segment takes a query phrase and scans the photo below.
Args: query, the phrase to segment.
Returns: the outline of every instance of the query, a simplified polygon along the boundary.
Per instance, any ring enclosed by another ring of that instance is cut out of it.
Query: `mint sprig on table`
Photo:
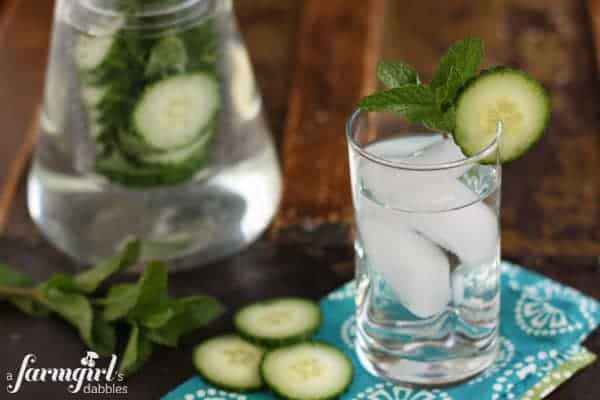
[[[446,132],[453,132],[455,124],[455,101],[460,88],[471,78],[476,75],[483,58],[484,49],[482,40],[477,38],[467,38],[454,44],[449,48],[437,67],[430,84],[420,82],[417,72],[410,66],[402,62],[387,61],[379,63],[377,70],[377,77],[385,85],[386,89],[365,97],[359,102],[359,106],[366,111],[392,112],[399,113],[410,122],[421,124],[431,129]]]
[[[33,317],[58,316],[75,328],[86,346],[104,356],[115,353],[117,349],[117,328],[122,328],[129,333],[120,356],[120,371],[125,374],[135,373],[149,358],[155,345],[176,346],[180,337],[206,325],[223,313],[224,309],[220,302],[209,296],[199,295],[180,298],[168,296],[168,269],[165,263],[156,261],[148,263],[138,281],[134,283],[119,283],[112,285],[104,296],[97,290],[106,280],[136,264],[139,258],[141,243],[137,240],[131,240],[110,258],[94,267],[76,275],[54,274],[49,279],[37,284],[29,277],[8,265],[0,264],[0,300],[6,300],[23,312]]]
[[[549,123],[551,111],[550,97],[542,84],[523,71],[507,67],[497,67],[479,72],[479,67],[483,59],[484,49],[482,40],[477,38],[467,38],[451,45],[440,61],[429,84],[422,83],[414,69],[405,63],[390,61],[379,63],[376,74],[386,88],[362,99],[358,106],[366,111],[393,112],[400,114],[409,122],[422,125],[430,129],[451,134],[454,141],[461,149],[465,156],[476,156],[492,143],[498,135],[498,123],[502,122],[498,152],[485,158],[480,162],[506,162],[519,158],[541,138]]]

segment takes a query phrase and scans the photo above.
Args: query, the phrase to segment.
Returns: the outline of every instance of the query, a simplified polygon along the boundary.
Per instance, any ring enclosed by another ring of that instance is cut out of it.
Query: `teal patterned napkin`
[[[444,400],[473,399],[488,400],[510,399],[535,400],[543,398],[577,371],[594,361],[595,356],[579,345],[596,327],[600,319],[600,303],[571,288],[507,262],[502,262],[501,327],[500,352],[496,361],[488,370],[463,384],[444,389],[427,389],[411,388],[384,382],[372,376],[361,367],[353,351],[353,342],[355,335],[354,312],[355,285],[350,282],[326,296],[321,302],[324,317],[323,325],[315,338],[332,344],[345,351],[352,359],[355,369],[355,379],[343,399],[360,400]],[[209,386],[198,377],[193,377],[165,396],[162,400],[252,400],[275,399],[273,395],[267,392],[244,394],[226,392]]]

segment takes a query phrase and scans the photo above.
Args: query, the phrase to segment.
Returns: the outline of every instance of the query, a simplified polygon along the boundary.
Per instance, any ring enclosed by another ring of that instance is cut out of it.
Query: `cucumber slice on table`
[[[273,299],[252,304],[242,308],[234,315],[234,324],[238,333],[249,340],[267,346],[277,346],[294,343],[308,339],[318,330],[321,320],[321,313],[319,305],[314,301],[301,298],[287,297]]]
[[[148,87],[133,110],[132,124],[135,132],[144,143],[158,150],[165,151],[177,149],[188,145],[198,138],[214,118],[220,106],[220,95],[218,83],[211,75],[203,73],[194,73],[173,76],[162,80]]]
[[[202,377],[211,384],[224,389],[240,392],[259,390],[263,385],[259,367],[264,353],[263,349],[242,339],[235,335],[226,335],[206,340],[195,348],[193,356],[194,365]]]
[[[454,140],[461,148],[465,155],[470,156],[477,154],[492,142],[496,133],[497,121],[502,121],[503,127],[500,149],[500,158],[503,163],[519,158],[522,154],[539,140],[548,124],[550,115],[550,100],[547,92],[540,83],[522,71],[504,67],[497,67],[483,72],[466,85],[462,90],[457,101]]]
[[[329,345],[319,342],[306,342],[287,347],[279,348],[266,353],[261,366],[261,374],[267,386],[282,398],[297,400],[318,400],[338,398],[350,385],[353,375],[353,368],[350,359],[341,351]]]

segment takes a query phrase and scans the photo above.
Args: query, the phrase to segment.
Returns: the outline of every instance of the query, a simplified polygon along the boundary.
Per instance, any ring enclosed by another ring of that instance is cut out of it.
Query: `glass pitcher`
[[[238,31],[230,0],[56,0],[55,18],[39,137],[28,183],[28,203],[30,214],[45,236],[60,249],[81,262],[90,263],[110,255],[126,238],[137,237],[143,240],[143,259],[175,259],[174,267],[207,263],[237,251],[255,240],[270,222],[278,206],[281,191],[280,172],[271,136],[263,117],[261,102],[246,50]]]

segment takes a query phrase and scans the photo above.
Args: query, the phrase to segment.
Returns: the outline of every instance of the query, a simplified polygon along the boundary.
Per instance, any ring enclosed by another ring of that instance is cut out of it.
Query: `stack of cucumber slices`
[[[353,368],[350,360],[343,352],[326,343],[310,340],[319,327],[321,320],[321,313],[318,303],[302,298],[286,297],[251,304],[239,310],[234,317],[234,323],[237,333],[209,339],[198,345],[194,352],[194,363],[199,373],[207,382],[224,389],[239,392],[256,391],[266,387],[282,398],[301,400],[333,399],[339,397],[349,386],[353,377]]]
[[[213,22],[209,20],[196,27],[177,33],[167,32],[159,37],[147,37],[135,31],[120,31],[113,35],[100,37],[80,36],[73,53],[75,64],[80,76],[82,103],[87,111],[89,137],[97,144],[96,171],[114,182],[129,186],[149,186],[180,183],[190,179],[205,164],[210,143],[216,130],[217,118],[221,105],[220,86],[216,69],[217,40]]]

